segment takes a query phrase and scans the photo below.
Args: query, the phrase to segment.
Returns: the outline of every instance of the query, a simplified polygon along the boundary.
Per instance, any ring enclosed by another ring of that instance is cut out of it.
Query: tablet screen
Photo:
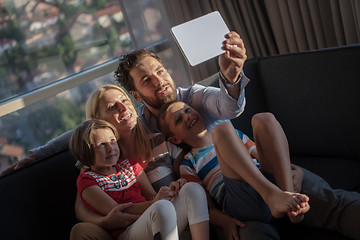
[[[171,32],[188,63],[193,66],[217,56],[225,52],[221,49],[222,43],[225,39],[225,35],[230,32],[219,12],[216,11],[200,17],[176,26],[171,28]]]

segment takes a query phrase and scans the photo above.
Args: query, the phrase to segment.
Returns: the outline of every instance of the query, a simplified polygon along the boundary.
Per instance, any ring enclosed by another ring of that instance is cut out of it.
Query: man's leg
[[[267,223],[252,221],[249,221],[245,222],[246,226],[242,228],[239,228],[239,238],[242,240],[280,240],[280,236],[277,229],[274,225]]]
[[[105,229],[98,225],[93,223],[85,222],[81,222],[77,224],[71,229],[70,238],[70,240],[114,240],[111,236]]]
[[[342,189],[334,189],[323,179],[319,176],[307,170],[302,168],[304,173],[304,177],[301,192],[307,195],[310,199],[309,203],[311,208],[305,215],[303,223],[310,226],[327,228],[328,229],[335,230],[349,237],[356,239],[360,239],[360,229],[359,225],[360,219],[360,193],[347,191]]]
[[[256,221],[245,221],[246,226],[241,228],[239,226],[238,231],[238,235],[240,240],[280,240],[280,236],[276,227],[273,225],[269,223],[260,222]],[[224,233],[220,227],[212,226],[211,225],[211,229],[215,232],[217,237],[214,238],[216,239],[225,239]]]

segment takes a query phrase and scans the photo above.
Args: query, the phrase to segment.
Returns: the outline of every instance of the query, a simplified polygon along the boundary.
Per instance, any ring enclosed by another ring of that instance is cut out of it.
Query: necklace
[[[128,181],[126,179],[125,181],[125,176],[122,174],[121,174],[117,176],[115,175],[111,176],[110,178],[114,183],[115,188],[120,189],[122,187],[126,187],[128,185]]]

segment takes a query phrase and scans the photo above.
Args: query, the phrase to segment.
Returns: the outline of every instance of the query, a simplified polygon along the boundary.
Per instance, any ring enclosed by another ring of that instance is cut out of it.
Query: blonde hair
[[[135,143],[138,155],[142,160],[148,159],[153,157],[153,153],[152,148],[153,144],[148,135],[150,133],[148,129],[141,119],[138,116],[136,110],[135,113],[137,117],[137,123],[135,127]],[[107,90],[114,89],[120,91],[123,95],[127,97],[130,102],[132,102],[130,98],[122,88],[116,85],[111,84],[107,84],[93,91],[89,97],[86,103],[86,119],[102,119],[100,115],[99,106],[99,102],[103,95]]]
[[[93,136],[96,129],[110,129],[113,133],[117,140],[119,139],[119,135],[115,127],[111,124],[106,121],[98,119],[92,119],[84,122],[79,125],[76,128],[73,133],[70,140],[69,147],[72,154],[83,164],[87,166],[92,166],[95,160],[94,145],[94,140]]]

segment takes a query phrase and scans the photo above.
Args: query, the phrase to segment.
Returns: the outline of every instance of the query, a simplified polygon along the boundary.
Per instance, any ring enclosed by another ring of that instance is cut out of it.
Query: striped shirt
[[[199,148],[193,148],[185,157],[185,159],[180,167],[180,171],[181,177],[191,182],[197,182],[203,185],[208,191],[211,196],[216,200],[219,205],[222,205],[222,199],[223,195],[224,183],[223,177],[218,161],[215,150],[213,145]],[[238,134],[242,140],[248,151],[250,153],[256,148],[255,143],[249,139],[249,137],[238,130],[236,130]],[[259,165],[254,158],[254,162],[258,167]]]
[[[137,182],[136,178],[143,170],[141,166],[136,162],[127,158],[126,160],[118,161],[116,165],[117,173],[109,175],[105,175],[89,170],[82,172],[79,176],[77,182],[78,192],[85,206],[91,210],[98,214],[103,215],[103,214],[89,204],[82,198],[81,194],[84,189],[88,187],[93,185],[98,186],[119,204],[124,203],[132,202],[134,203],[147,201],[142,195],[140,188]]]

